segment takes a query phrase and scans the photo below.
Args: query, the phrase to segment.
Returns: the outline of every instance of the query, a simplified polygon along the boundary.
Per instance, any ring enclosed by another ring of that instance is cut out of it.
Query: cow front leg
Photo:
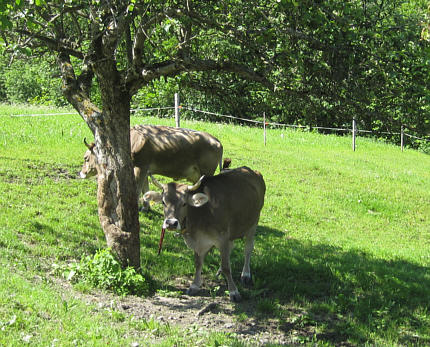
[[[203,263],[206,253],[198,254],[200,253],[194,252],[195,270],[195,274],[194,279],[192,283],[186,292],[187,295],[193,295],[197,294],[200,290],[200,287],[202,283],[201,273],[202,271]]]
[[[222,246],[220,250],[221,256],[221,268],[224,275],[227,281],[230,300],[234,302],[238,302],[241,301],[241,296],[233,280],[231,272],[230,260],[230,256],[231,250],[233,246],[233,241],[228,241]]]
[[[151,208],[150,207],[149,201],[145,201],[144,199],[139,199],[141,193],[146,193],[149,189],[149,184],[148,180],[147,171],[144,169],[138,167],[134,167],[134,172],[136,183],[138,202],[142,204],[141,210],[143,211],[147,211]]]

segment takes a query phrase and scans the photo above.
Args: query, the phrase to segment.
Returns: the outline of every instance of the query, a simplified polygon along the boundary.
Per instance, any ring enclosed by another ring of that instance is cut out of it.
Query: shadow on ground
[[[252,260],[254,283],[252,288],[239,287],[244,300],[240,303],[234,304],[231,313],[239,320],[251,319],[254,323],[252,330],[264,329],[269,324],[276,324],[279,331],[287,335],[296,334],[304,336],[310,341],[314,338],[339,345],[358,344],[366,342],[375,343],[375,335],[383,341],[387,335],[402,344],[430,344],[429,331],[428,304],[430,300],[430,278],[429,269],[401,259],[388,261],[376,258],[359,250],[347,250],[330,245],[287,239],[284,232],[264,227],[259,229],[255,254]],[[206,258],[205,286],[198,296],[209,299],[219,296],[225,296],[226,287],[223,279],[217,280],[214,275],[219,264],[219,255],[212,252]],[[237,284],[243,260],[241,243],[232,254],[232,267]],[[169,288],[172,290],[184,290],[188,284]],[[246,333],[249,326],[244,323],[242,333]],[[273,239],[279,240],[274,246]],[[266,241],[268,235],[270,240]]]

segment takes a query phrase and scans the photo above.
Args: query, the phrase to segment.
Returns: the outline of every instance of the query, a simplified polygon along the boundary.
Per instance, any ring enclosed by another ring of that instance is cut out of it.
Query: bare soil
[[[312,337],[313,331],[302,330],[298,331],[287,326],[281,327],[277,319],[265,317],[256,313],[256,299],[245,299],[240,303],[234,303],[230,302],[228,295],[221,294],[213,295],[210,290],[203,288],[196,297],[180,294],[170,297],[165,294],[156,294],[148,298],[133,296],[120,297],[113,294],[95,290],[90,294],[86,294],[75,291],[68,282],[61,281],[61,287],[74,291],[73,295],[78,297],[85,302],[94,306],[96,311],[113,310],[135,318],[148,320],[153,319],[159,323],[186,329],[197,326],[199,330],[222,332],[235,334],[235,336],[249,346],[278,345],[294,345],[298,343],[298,336],[305,336]],[[177,279],[183,284],[178,286],[180,291],[185,292],[189,280]]]

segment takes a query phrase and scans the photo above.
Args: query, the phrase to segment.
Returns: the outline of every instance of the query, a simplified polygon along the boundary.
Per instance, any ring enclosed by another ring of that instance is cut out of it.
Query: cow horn
[[[85,146],[89,149],[92,149],[91,145],[88,144],[86,140],[86,137],[84,137],[84,142]]]
[[[205,176],[203,176],[205,175],[201,176],[199,180],[192,186],[188,186],[188,191],[194,191],[198,189],[200,187],[201,183]]]
[[[154,185],[162,190],[164,190],[163,186],[161,186],[163,185],[159,183],[158,180],[154,179],[156,178],[151,175],[153,174],[148,175],[150,176],[152,180]]]

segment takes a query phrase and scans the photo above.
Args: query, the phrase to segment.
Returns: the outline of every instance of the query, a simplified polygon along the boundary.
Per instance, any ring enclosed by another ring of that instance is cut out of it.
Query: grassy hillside
[[[358,137],[356,152],[351,151],[351,137],[338,137],[285,129],[270,129],[264,147],[262,129],[183,120],[181,126],[209,132],[219,138],[224,146],[225,155],[232,158],[234,166],[246,165],[263,173],[267,187],[266,199],[259,225],[252,265],[255,284],[253,289],[240,288],[246,301],[255,302],[255,312],[245,311],[241,305],[236,305],[234,313],[239,321],[251,315],[277,325],[279,332],[291,336],[293,342],[360,345],[365,343],[383,345],[430,344],[430,272],[430,156],[411,150],[403,152],[397,147]],[[84,150],[82,139],[92,137],[83,121],[76,115],[40,117],[11,117],[6,114],[41,111],[0,106],[0,130],[0,345],[18,345],[27,340],[33,344],[82,345],[129,345],[136,340],[145,345],[147,329],[153,331],[155,322],[138,329],[135,322],[123,317],[91,313],[91,307],[65,293],[52,278],[53,264],[67,264],[106,246],[99,224],[96,206],[96,181],[77,179]],[[156,205],[152,213],[140,215],[142,265],[160,290],[171,290],[179,278],[191,278],[194,268],[191,252],[180,239],[167,235],[162,256],[156,257],[162,209]],[[241,345],[234,337],[207,334],[200,344],[213,345]],[[205,259],[204,279],[214,281],[219,259],[216,250]],[[171,329],[160,343],[165,345],[196,343],[202,336],[178,341],[181,332]],[[232,266],[237,279],[241,269],[243,244],[238,241],[232,256]],[[173,125],[174,120],[148,117],[132,117],[132,124],[144,123]],[[124,331],[133,331],[133,336],[124,337]],[[221,287],[215,295],[225,295]]]

